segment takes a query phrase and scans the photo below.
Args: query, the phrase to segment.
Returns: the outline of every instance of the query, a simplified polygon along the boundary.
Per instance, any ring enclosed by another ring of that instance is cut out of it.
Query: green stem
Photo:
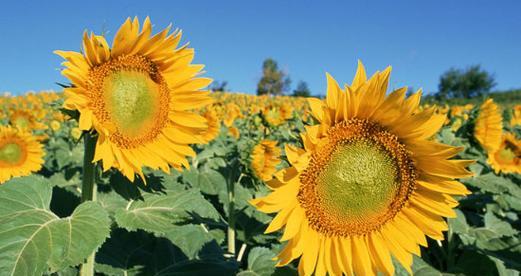
[[[227,234],[228,250],[230,254],[235,255],[235,209],[234,211],[235,206],[235,202],[234,198],[235,194],[234,186],[236,185],[230,181],[229,180],[227,184],[228,196],[228,225]]]
[[[95,182],[96,164],[92,162],[94,156],[97,139],[97,136],[94,136],[90,133],[86,132],[84,135],[84,156],[83,167],[82,190],[82,202],[91,201],[96,201],[97,188]],[[82,276],[93,276],[94,272],[95,252],[93,252],[87,259],[85,263],[81,265],[80,274]]]
[[[235,185],[239,185],[244,175],[241,173],[237,182],[233,183],[230,178],[227,182],[228,200],[228,228],[227,235],[228,249],[229,253],[235,256],[236,252],[236,248],[235,243],[236,240],[235,235],[235,218],[236,220],[235,213]]]

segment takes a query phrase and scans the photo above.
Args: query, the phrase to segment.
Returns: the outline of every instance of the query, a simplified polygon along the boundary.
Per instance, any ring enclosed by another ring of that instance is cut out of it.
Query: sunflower
[[[35,138],[26,130],[9,127],[0,126],[0,184],[8,180],[13,177],[25,176],[37,171],[42,167],[44,152],[41,144],[37,142]]]
[[[457,132],[461,126],[462,126],[463,122],[461,118],[456,118],[453,122],[451,126],[452,133],[453,132]]]
[[[488,152],[495,152],[499,147],[501,143],[502,131],[502,117],[499,110],[498,106],[494,103],[492,99],[487,99],[480,107],[479,113],[474,130],[474,135],[483,148]]]
[[[233,126],[232,126],[228,128],[228,132],[230,136],[234,137],[235,139],[239,139],[240,137],[240,133],[239,129]]]
[[[228,103],[225,108],[226,110],[225,117],[223,121],[224,125],[228,127],[231,127],[233,124],[236,118],[241,118],[242,113],[241,112],[240,107],[233,103]]]
[[[516,139],[514,135],[510,133],[505,133],[502,137],[501,143],[498,149],[494,152],[488,152],[488,162],[492,167],[496,173],[502,172],[507,173],[521,173],[521,140]]]
[[[261,211],[267,213],[278,212],[265,232],[273,232],[285,227],[281,240],[288,242],[278,256],[278,265],[282,266],[300,257],[298,268],[301,275],[342,275],[374,275],[379,271],[392,276],[395,270],[390,256],[396,258],[411,274],[412,254],[420,255],[419,245],[427,246],[425,235],[440,241],[444,238],[442,231],[449,229],[443,217],[456,217],[453,207],[459,205],[452,195],[465,195],[469,193],[465,186],[454,179],[473,175],[465,167],[473,162],[468,160],[450,160],[463,149],[435,142],[431,138],[445,122],[445,116],[436,114],[434,107],[419,111],[420,91],[405,99],[406,88],[397,89],[386,97],[390,68],[375,74],[367,81],[364,66],[360,63],[351,86],[341,89],[331,76],[327,74],[327,95],[325,101],[309,98],[310,107],[319,124],[307,127],[306,132],[302,134],[303,148],[286,147],[286,154],[291,166],[276,173],[275,178],[266,184],[273,190],[268,196],[250,201]]]
[[[291,105],[287,103],[282,103],[279,110],[280,114],[280,115],[284,120],[288,120],[292,118],[293,116],[293,111],[294,111],[292,106]]]
[[[61,126],[60,122],[59,122],[56,120],[52,120],[50,123],[50,128],[54,131],[56,132],[57,131],[61,128]]]
[[[95,130],[98,134],[94,162],[102,159],[104,171],[112,167],[119,169],[132,182],[136,173],[143,177],[142,166],[169,171],[169,165],[177,169],[189,166],[185,156],[196,156],[189,144],[205,142],[201,135],[207,128],[207,119],[190,111],[207,105],[212,102],[208,91],[199,91],[210,83],[211,79],[198,77],[204,65],[193,65],[194,50],[185,46],[177,48],[181,38],[181,32],[177,30],[169,34],[170,27],[152,36],[152,24],[147,16],[140,31],[139,19],[127,19],[115,35],[111,49],[103,36],[89,35],[85,32],[83,38],[83,52],[63,51],[54,52],[67,60],[62,64],[66,67],[62,72],[72,83],[72,87],[64,89],[65,98],[64,108],[79,111],[79,129],[86,131]]]
[[[263,111],[263,115],[267,123],[272,126],[278,126],[283,123],[284,123],[285,119],[277,108],[273,107],[269,107],[264,110]]]
[[[208,123],[208,128],[202,135],[203,138],[205,142],[209,142],[219,135],[221,124],[216,112],[213,108],[214,107],[210,107],[204,112],[203,116],[207,119]]]
[[[253,148],[251,155],[251,166],[254,172],[258,178],[264,181],[272,180],[274,174],[276,171],[276,166],[281,162],[280,158],[281,150],[277,145],[277,141],[267,140],[263,140]]]
[[[38,118],[33,114],[37,114],[38,112],[26,110],[18,109],[14,109],[10,114],[9,119],[9,123],[13,126],[22,129],[31,130],[29,131],[36,130],[42,130],[47,129],[47,126],[42,123],[40,123]]]
[[[71,129],[70,132],[71,137],[75,140],[79,140],[82,134],[82,132],[79,128],[75,127]]]
[[[515,105],[512,111],[512,115],[511,120],[510,122],[511,126],[516,126],[521,125],[521,105]]]

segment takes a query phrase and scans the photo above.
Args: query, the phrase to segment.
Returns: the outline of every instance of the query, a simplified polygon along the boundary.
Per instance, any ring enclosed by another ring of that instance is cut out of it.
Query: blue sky
[[[359,1],[352,3],[343,1],[95,1],[11,1],[2,3],[0,13],[0,90],[21,93],[31,90],[60,89],[53,83],[66,81],[59,73],[61,59],[51,52],[56,49],[79,50],[83,31],[87,29],[99,33],[108,31],[109,40],[127,16],[151,17],[156,31],[172,23],[183,30],[184,40],[196,49],[196,62],[206,64],[207,75],[217,80],[226,80],[233,91],[254,93],[257,81],[260,77],[262,61],[267,57],[275,58],[281,67],[289,73],[295,87],[299,80],[306,81],[315,95],[325,91],[325,72],[329,72],[341,83],[350,82],[355,71],[357,59],[361,59],[370,73],[392,64],[391,87],[408,86],[436,92],[439,75],[449,68],[479,64],[496,75],[497,89],[520,88],[521,81],[521,1],[457,1],[451,0],[429,1]]]

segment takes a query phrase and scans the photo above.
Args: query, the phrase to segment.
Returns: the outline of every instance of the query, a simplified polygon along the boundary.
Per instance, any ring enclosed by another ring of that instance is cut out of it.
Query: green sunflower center
[[[18,163],[21,159],[23,155],[23,151],[20,145],[19,145],[15,143],[8,143],[1,147],[0,148],[0,161],[2,161],[9,164],[14,164]]]
[[[17,117],[14,121],[14,125],[17,127],[22,128],[24,129],[29,127],[29,120],[25,117],[19,116],[21,117]]]
[[[138,55],[121,55],[89,70],[89,79],[87,83],[87,88],[89,99],[89,106],[96,120],[108,131],[110,140],[122,148],[134,148],[154,140],[168,124],[170,109],[170,91],[168,85],[162,76],[156,64],[146,57]]]
[[[386,209],[394,197],[399,187],[399,183],[396,181],[397,175],[396,163],[392,157],[379,146],[372,142],[364,140],[359,140],[352,143],[338,146],[335,152],[331,155],[330,160],[317,178],[317,188],[318,196],[323,199],[323,206],[332,214],[348,219],[362,218],[372,213],[379,213]]]
[[[157,110],[157,104],[158,85],[145,74],[140,72],[130,71],[117,71],[110,75],[105,82],[105,86],[106,96],[108,97],[107,101],[111,111],[111,116],[121,131],[128,135],[133,136],[138,134],[142,131],[144,126],[148,125],[154,117],[154,111]]]
[[[513,161],[516,156],[513,151],[507,148],[505,148],[500,150],[499,151],[499,156],[502,160],[509,161]]]
[[[317,148],[313,153],[306,168],[300,175],[300,185],[297,197],[301,206],[305,211],[309,224],[314,230],[329,236],[341,236],[364,235],[378,229],[397,214],[408,200],[415,187],[416,175],[414,164],[404,144],[399,141],[398,137],[377,124],[366,120],[352,119],[337,124],[329,129],[327,135],[319,141]]]

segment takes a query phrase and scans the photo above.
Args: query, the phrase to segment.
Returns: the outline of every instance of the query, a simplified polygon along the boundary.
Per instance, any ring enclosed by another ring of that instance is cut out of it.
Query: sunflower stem
[[[84,152],[83,169],[82,188],[81,192],[82,196],[82,202],[91,201],[96,201],[97,193],[97,189],[95,181],[96,168],[96,164],[92,162],[94,156],[97,139],[97,137],[87,132],[84,136]],[[81,266],[80,273],[81,276],[93,276],[94,272],[95,252],[93,252]]]
[[[227,235],[228,249],[229,253],[235,256],[235,212],[234,207],[235,209],[235,204],[234,200],[235,194],[234,183],[230,182],[229,180],[227,184],[228,196],[228,224]]]

